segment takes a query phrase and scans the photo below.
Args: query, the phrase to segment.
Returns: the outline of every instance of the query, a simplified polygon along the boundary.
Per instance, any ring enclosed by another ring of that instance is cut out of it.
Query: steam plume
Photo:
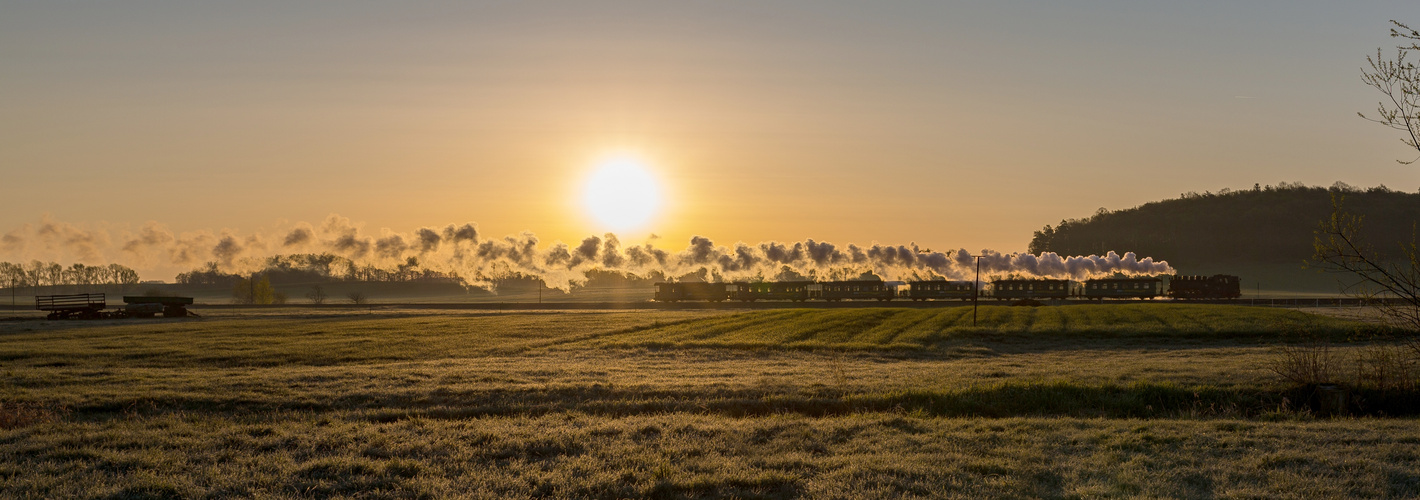
[[[810,239],[804,241],[719,244],[703,236],[693,236],[682,250],[668,250],[646,243],[625,246],[616,235],[589,236],[573,244],[558,242],[544,244],[532,232],[487,239],[473,222],[421,227],[405,234],[382,228],[376,236],[345,217],[333,214],[317,225],[299,223],[269,233],[242,234],[229,229],[176,234],[158,222],[147,222],[135,232],[109,233],[44,218],[39,225],[23,225],[0,236],[0,260],[31,257],[26,252],[53,259],[57,253],[98,265],[112,260],[142,269],[185,267],[189,269],[212,261],[225,272],[243,273],[261,269],[269,256],[294,253],[325,253],[343,257],[362,265],[388,266],[414,260],[425,269],[456,273],[475,285],[486,286],[499,279],[518,275],[542,278],[550,286],[564,289],[585,281],[588,271],[603,270],[639,276],[672,278],[694,275],[703,280],[773,279],[777,276],[807,276],[819,279],[850,279],[870,272],[889,280],[932,279],[970,280],[974,276],[978,254],[983,278],[1006,275],[1082,279],[1116,274],[1147,275],[1174,273],[1168,263],[1128,252],[1083,256],[1063,256],[1048,252],[1037,255],[960,249],[944,252],[925,250],[915,245],[842,245]]]

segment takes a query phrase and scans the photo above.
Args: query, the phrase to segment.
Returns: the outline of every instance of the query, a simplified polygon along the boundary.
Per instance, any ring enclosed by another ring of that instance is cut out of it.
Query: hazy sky
[[[154,219],[175,231],[253,232],[341,213],[372,231],[476,221],[485,236],[534,231],[545,241],[570,241],[604,231],[578,204],[578,192],[596,159],[612,150],[638,151],[664,187],[665,210],[624,241],[659,233],[661,246],[680,249],[693,233],[721,242],[804,239],[1019,251],[1042,225],[1195,191],[1293,181],[1420,189],[1420,167],[1396,164],[1411,157],[1395,132],[1357,118],[1380,98],[1358,80],[1365,56],[1395,45],[1386,35],[1390,18],[1420,24],[1420,1],[1136,1],[1109,2],[354,2],[120,2],[6,1],[0,8],[0,234],[44,216],[119,235]]]

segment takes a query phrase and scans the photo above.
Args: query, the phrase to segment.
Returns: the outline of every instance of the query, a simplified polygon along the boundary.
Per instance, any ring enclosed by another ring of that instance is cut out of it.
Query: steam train
[[[899,299],[918,301],[956,300],[967,301],[978,295],[974,282],[938,280],[898,282],[872,281],[805,281],[713,283],[707,282],[657,282],[654,300],[662,302],[698,301],[718,302],[729,301],[753,302],[762,300],[802,302],[812,300],[835,302],[846,300],[865,300],[888,301]],[[1147,300],[1164,297],[1180,300],[1215,299],[1235,299],[1241,297],[1239,277],[1230,275],[1178,276],[1088,279],[1084,281],[1057,279],[997,279],[979,291],[979,298],[999,300],[1062,299],[1102,300],[1107,299],[1134,299]]]

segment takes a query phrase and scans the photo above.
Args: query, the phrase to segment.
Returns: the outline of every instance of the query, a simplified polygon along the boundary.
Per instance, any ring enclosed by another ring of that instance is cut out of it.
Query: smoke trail
[[[773,279],[777,276],[799,276],[820,279],[847,279],[870,273],[889,280],[944,278],[957,280],[973,278],[979,255],[982,277],[1013,276],[1081,279],[1119,274],[1148,275],[1175,273],[1168,263],[1128,252],[1068,257],[1049,252],[1040,255],[959,249],[943,252],[925,250],[914,244],[864,246],[817,241],[718,244],[704,236],[693,236],[682,250],[669,250],[655,246],[653,242],[625,246],[616,235],[590,236],[572,244],[557,242],[545,245],[531,232],[486,239],[474,223],[423,226],[406,234],[382,228],[375,236],[347,218],[333,214],[317,225],[302,222],[267,233],[242,234],[229,229],[176,234],[158,222],[148,222],[132,233],[122,232],[116,239],[103,230],[92,230],[44,218],[38,226],[24,225],[0,236],[0,261],[41,252],[51,259],[59,252],[92,263],[117,261],[141,268],[185,266],[189,269],[212,262],[225,272],[242,273],[262,269],[267,258],[282,254],[311,253],[336,255],[361,265],[392,267],[413,260],[425,269],[458,274],[474,285],[487,287],[499,279],[517,276],[541,277],[551,287],[566,289],[586,281],[589,271],[600,270],[661,279],[688,277],[723,280]]]
[[[82,229],[71,224],[51,220],[46,215],[34,233],[38,242],[47,250],[52,251],[66,249],[78,256],[80,260],[98,262],[103,262],[101,249],[109,244],[110,239],[107,233],[101,231]]]

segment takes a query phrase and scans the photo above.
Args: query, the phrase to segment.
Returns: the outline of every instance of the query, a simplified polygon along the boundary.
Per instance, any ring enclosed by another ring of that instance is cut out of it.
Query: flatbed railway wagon
[[[909,281],[906,297],[914,301],[941,300],[971,300],[975,293],[976,286],[971,281],[958,281],[933,280],[929,281]]]
[[[1236,299],[1241,297],[1240,280],[1238,276],[1220,274],[1211,276],[1170,276],[1168,283],[1168,296],[1175,299],[1189,300],[1194,299]]]
[[[51,320],[75,318],[86,319],[98,319],[103,317],[103,310],[107,307],[104,293],[86,293],[82,294],[52,295],[35,296],[36,309],[48,312],[47,318]]]
[[[159,313],[166,317],[178,317],[195,316],[197,315],[187,310],[187,306],[194,304],[193,297],[160,296],[124,296],[123,299],[127,305],[125,309],[131,315],[138,317],[151,317]]]
[[[1071,281],[1060,279],[1000,279],[992,281],[992,296],[999,300],[1038,299],[1068,299],[1071,295]]]
[[[890,301],[897,295],[894,287],[883,281],[864,281],[834,281],[817,283],[815,289],[810,289],[810,298],[818,298],[831,302],[846,300],[867,300]]]
[[[737,289],[736,284],[697,282],[677,282],[673,283],[664,282],[655,284],[657,289],[653,299],[662,302],[697,301],[722,302],[733,297]]]
[[[35,296],[36,309],[49,312],[46,318],[51,320],[74,319],[104,319],[151,318],[160,313],[165,317],[200,317],[186,308],[194,303],[192,297],[167,296],[163,297],[147,296],[126,296],[122,298],[126,304],[110,311],[106,310],[107,306],[105,293],[87,293],[85,294],[51,295]]]
[[[786,281],[782,282],[742,282],[732,283],[735,288],[732,298],[744,302],[753,302],[759,300],[765,300],[803,302],[809,299],[809,288],[815,282],[807,281]]]
[[[1162,280],[1156,277],[1146,278],[1107,278],[1086,280],[1082,285],[1081,296],[1091,300],[1116,299],[1136,299],[1149,300],[1163,295]]]

